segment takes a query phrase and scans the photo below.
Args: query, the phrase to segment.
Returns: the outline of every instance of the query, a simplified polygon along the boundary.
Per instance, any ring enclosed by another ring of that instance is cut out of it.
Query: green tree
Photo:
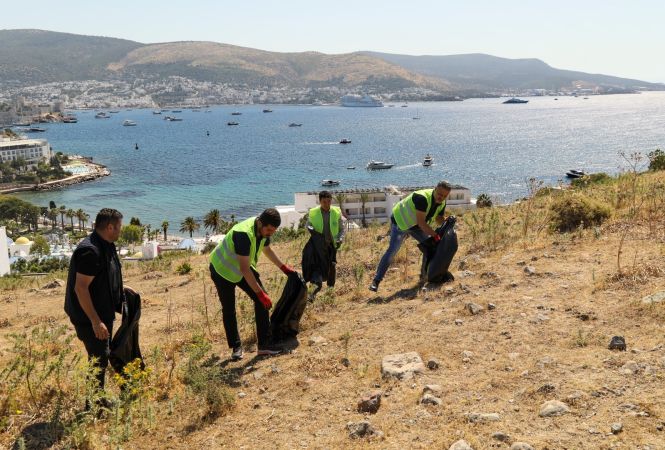
[[[76,219],[77,217],[79,227],[79,231],[82,231],[82,225],[85,214],[85,213],[82,209],[78,209],[75,213]]]
[[[74,225],[73,220],[76,215],[76,212],[72,209],[70,208],[65,211],[65,214],[68,219],[70,219],[71,227],[72,232],[74,229]]]
[[[362,210],[362,216],[361,223],[363,228],[367,228],[366,215],[365,209],[366,204],[369,200],[369,194],[363,191],[360,195],[361,206]]]
[[[180,232],[188,232],[191,239],[193,232],[198,230],[200,228],[200,224],[192,217],[190,216],[185,218],[183,222],[181,223]]]
[[[52,229],[54,230],[57,225],[58,214],[58,210],[56,208],[52,208],[48,210],[47,216],[51,221]]]
[[[493,203],[489,195],[485,193],[481,193],[477,198],[476,202],[476,206],[479,208],[493,207]]]
[[[212,209],[204,216],[203,223],[205,229],[210,229],[213,234],[217,233],[220,229],[223,221],[221,217],[219,209]]]
[[[50,255],[50,247],[46,239],[41,235],[36,235],[33,240],[33,243],[30,249],[30,253],[35,255],[42,256]]]
[[[342,212],[342,214],[346,214],[344,212],[344,202],[346,201],[347,197],[345,193],[341,192],[334,194],[334,200],[336,201]]]
[[[143,228],[139,226],[130,224],[123,226],[121,230],[120,237],[122,241],[127,243],[132,244],[140,243],[143,233]]]
[[[659,149],[655,149],[657,150],[651,152],[647,155],[650,161],[649,166],[649,171],[654,171],[665,170],[665,152]]]
[[[140,219],[136,217],[131,217],[130,221],[130,225],[142,226]]]
[[[61,218],[61,227],[63,231],[65,230],[64,219],[64,217],[67,211],[67,209],[65,205],[61,205],[63,206],[60,206],[59,211]]]
[[[169,226],[169,222],[167,221],[163,221],[161,227],[163,231],[164,235],[164,241],[167,241],[167,233]]]

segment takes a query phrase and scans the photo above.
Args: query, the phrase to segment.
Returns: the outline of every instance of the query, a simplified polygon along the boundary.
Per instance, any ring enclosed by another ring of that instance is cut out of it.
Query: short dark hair
[[[437,184],[436,188],[442,188],[448,191],[452,191],[452,187],[450,183],[444,180],[442,180]]]
[[[324,190],[319,193],[319,200],[326,199],[324,198],[328,198],[332,199],[332,195],[330,191]]]
[[[95,229],[100,230],[106,228],[110,224],[115,224],[119,222],[123,217],[122,213],[115,209],[109,208],[102,208],[98,213],[95,220]]]
[[[278,211],[274,208],[267,208],[262,212],[258,218],[264,226],[270,225],[276,228],[280,227],[281,221],[281,217]]]

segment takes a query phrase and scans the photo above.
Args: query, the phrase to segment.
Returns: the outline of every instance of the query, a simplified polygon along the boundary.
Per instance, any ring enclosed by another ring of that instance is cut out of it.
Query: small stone
[[[496,432],[492,434],[492,438],[498,441],[503,442],[508,442],[510,441],[510,437],[508,434],[501,432]]]
[[[620,372],[621,373],[625,375],[631,375],[635,374],[639,371],[639,367],[637,363],[634,361],[628,361],[621,367]]]
[[[623,431],[623,427],[622,423],[613,423],[611,426],[611,430],[612,434],[618,434],[622,432]]]
[[[519,286],[520,285],[516,282],[514,281],[509,284],[509,285],[511,288],[515,288]]]
[[[469,360],[474,357],[474,356],[473,352],[466,350],[462,352],[462,358],[468,360]]]
[[[475,303],[466,303],[465,307],[472,315],[476,315],[481,313],[484,309],[482,306]]]
[[[415,374],[419,374],[423,373],[425,368],[421,358],[416,352],[409,352],[409,353],[389,355],[383,357],[382,364],[382,377],[387,378],[392,377],[400,380],[404,380],[413,378]]]
[[[435,370],[439,368],[440,366],[440,364],[438,360],[434,358],[430,358],[427,363],[427,367],[431,370]]]
[[[431,394],[424,394],[421,399],[419,403],[430,405],[438,406],[442,404],[442,400],[435,396]]]
[[[444,288],[444,295],[449,296],[453,295],[455,291],[456,290],[452,287],[449,286]]]
[[[277,365],[273,364],[271,366],[271,373],[276,374],[280,373],[281,371]]]
[[[562,415],[567,413],[571,410],[562,402],[555,400],[551,400],[542,404],[541,407],[540,414],[539,412],[540,417],[553,417]]]
[[[440,385],[434,384],[429,384],[424,386],[423,390],[423,394],[425,394],[429,393],[435,395],[440,395],[442,392],[442,388]]]
[[[499,421],[501,420],[499,413],[469,413],[465,415],[467,419],[470,423],[485,423]]]
[[[242,392],[239,392],[238,395],[239,398],[244,398],[246,397],[246,393]]]
[[[557,389],[556,388],[553,384],[547,383],[543,385],[537,390],[538,393],[543,394],[549,394],[555,391]]]
[[[343,365],[348,368],[351,364],[351,361],[349,360],[350,359],[345,357],[341,359],[342,366]]]
[[[475,273],[469,270],[465,270],[460,273],[460,278],[467,278],[475,276]]]
[[[368,438],[381,436],[383,433],[376,431],[369,421],[361,421],[359,422],[347,422],[346,428],[349,433],[349,437],[352,439]]]
[[[526,266],[526,261],[522,260],[520,261],[518,261],[517,264],[519,266]]]
[[[41,289],[54,289],[56,288],[65,286],[65,282],[62,280],[57,278],[44,285]]]
[[[308,343],[311,346],[323,345],[327,345],[327,340],[321,336],[313,336],[309,338]]]
[[[538,257],[534,255],[535,256],[532,256],[530,260],[533,262],[537,261],[538,259]]]
[[[459,326],[463,325],[463,320],[459,319],[457,319],[454,321],[455,325]]]
[[[374,391],[362,397],[358,403],[357,408],[359,412],[364,413],[368,413],[373,414],[377,412],[381,403],[382,391]]]
[[[488,303],[488,307],[487,305],[488,310],[494,310],[496,309],[496,305],[492,303]]]
[[[510,450],[534,450],[534,447],[533,447],[527,443],[521,442],[516,442],[511,445]]]
[[[253,374],[254,379],[257,380],[262,378],[263,377],[263,373],[259,371],[255,371]]]
[[[526,266],[524,269],[525,274],[528,276],[532,276],[536,274],[536,269],[532,266]]]
[[[665,291],[661,291],[648,296],[645,296],[642,300],[642,304],[647,304],[660,303],[665,301]]]
[[[625,340],[623,336],[613,336],[608,346],[609,350],[615,350],[626,351],[626,344]]]
[[[469,443],[464,440],[458,440],[449,447],[449,450],[475,450],[470,445]]]

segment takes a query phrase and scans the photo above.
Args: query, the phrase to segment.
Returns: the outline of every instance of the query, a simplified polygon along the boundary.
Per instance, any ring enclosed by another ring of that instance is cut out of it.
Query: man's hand
[[[335,245],[338,250],[341,246],[343,241],[341,240],[343,239],[338,239],[337,241],[336,239]]]
[[[280,270],[287,276],[292,273],[295,273],[295,270],[285,264],[283,264],[280,266]]]
[[[105,340],[109,338],[109,334],[108,330],[106,326],[103,322],[99,321],[100,322],[93,323],[92,325],[94,333],[97,339],[101,340]]]
[[[272,302],[268,295],[262,290],[257,293],[257,295],[259,300],[263,305],[265,308],[269,310],[272,306]]]
[[[436,234],[433,236],[432,237],[435,243],[438,243],[441,239],[440,235],[438,234]]]

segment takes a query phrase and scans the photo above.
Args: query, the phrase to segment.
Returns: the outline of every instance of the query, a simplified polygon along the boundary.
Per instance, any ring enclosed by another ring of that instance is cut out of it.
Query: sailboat
[[[411,118],[414,120],[418,120],[420,119],[419,114],[419,110],[417,107],[416,111],[416,115],[413,117]]]

